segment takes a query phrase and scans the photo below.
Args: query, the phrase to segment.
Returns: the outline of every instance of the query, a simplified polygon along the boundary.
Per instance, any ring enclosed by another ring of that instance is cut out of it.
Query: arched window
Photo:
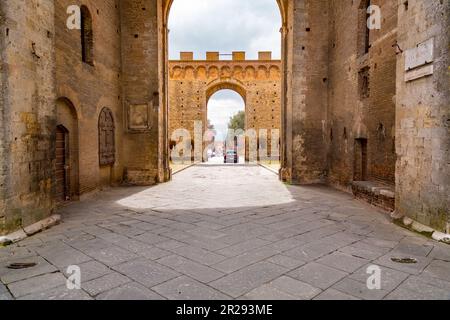
[[[82,57],[82,61],[90,65],[93,65],[93,37],[92,18],[91,14],[86,6],[81,6],[81,39]]]
[[[109,165],[113,165],[115,162],[115,130],[114,119],[112,111],[108,108],[103,108],[100,114],[99,119],[99,155],[100,165],[104,166]]]

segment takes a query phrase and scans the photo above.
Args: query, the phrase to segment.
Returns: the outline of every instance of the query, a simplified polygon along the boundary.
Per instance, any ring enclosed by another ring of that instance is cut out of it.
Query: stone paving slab
[[[110,268],[103,264],[97,261],[88,261],[77,266],[80,268],[81,274],[81,281],[83,282],[87,282],[104,276],[114,272]],[[68,277],[73,274],[69,274],[67,268],[65,268],[60,271],[67,277]]]
[[[14,300],[13,299],[13,297],[8,290],[6,286],[1,283],[0,284],[0,301]]]
[[[316,287],[324,290],[330,287],[334,284],[348,275],[348,273],[317,263],[312,262],[299,268],[289,273],[290,276],[301,281],[308,283]]]
[[[319,295],[314,298],[314,300],[337,301],[360,300],[362,299],[360,299],[347,294],[341,292],[332,288],[326,290]]]
[[[229,274],[266,259],[275,255],[279,253],[280,251],[271,247],[267,246],[262,248],[254,250],[226,260],[212,266],[212,267],[225,273]]]
[[[0,263],[0,278],[1,282],[5,284],[9,284],[37,276],[55,272],[58,270],[55,266],[51,264],[40,256],[36,256],[32,257],[19,259],[14,259],[8,262]],[[8,265],[12,263],[34,263],[37,265],[30,268],[24,269],[9,269]]]
[[[205,265],[192,261],[180,256],[174,255],[160,259],[156,261],[160,264],[164,265],[173,269],[182,274],[188,275],[196,280],[206,283],[208,283],[223,277],[225,273],[220,272]]]
[[[94,300],[89,294],[82,290],[69,290],[64,286],[62,287],[55,288],[45,291],[43,291],[27,295],[18,299],[19,300],[25,300],[29,301],[38,300],[47,300],[51,301],[53,300],[57,301],[68,300]]]
[[[286,273],[287,269],[277,265],[266,262],[262,262],[243,269],[224,277],[210,284],[213,287],[235,298],[237,298],[252,290]]]
[[[147,300],[170,299],[310,299],[324,300],[373,299],[450,299],[450,246],[423,237],[393,224],[388,215],[361,202],[355,201],[351,195],[323,186],[287,186],[279,182],[276,175],[260,167],[201,167],[190,168],[176,175],[171,182],[153,187],[117,188],[98,193],[96,197],[61,208],[63,223],[7,248],[0,248],[0,300],[17,298],[34,300],[131,299]],[[66,289],[67,266],[80,266],[82,286],[81,290]],[[368,267],[379,266],[381,273],[381,290],[368,290]],[[35,267],[19,270],[7,269],[11,262],[38,262]],[[392,261],[392,257],[417,259],[417,264],[404,264]]]
[[[123,275],[116,272],[112,272],[100,277],[90,281],[86,281],[82,283],[82,289],[89,293],[92,296],[96,296],[101,293],[108,291],[127,283],[132,282],[129,278]]]
[[[9,290],[15,298],[19,298],[25,296],[54,288],[59,287],[66,285],[67,279],[60,273],[49,273],[51,274],[46,274],[24,280],[19,281],[8,285]]]
[[[169,268],[151,261],[145,260],[136,260],[134,261],[128,262],[118,266],[114,267],[114,269],[129,278],[149,288],[154,286],[165,282],[179,276],[179,273],[174,271]]]
[[[338,252],[335,252],[331,254],[317,260],[318,263],[340,270],[349,273],[355,272],[355,271],[368,262],[368,260],[353,256]]]
[[[132,282],[133,283],[128,283],[114,289],[110,290],[98,295],[96,298],[98,300],[165,300],[165,298],[150,290],[138,283]]]
[[[186,276],[183,276],[178,278],[171,280],[153,288],[157,292],[168,299],[173,300],[201,300],[205,299],[212,300],[228,300],[231,298],[224,294],[219,291],[205,285]]]
[[[308,300],[313,298],[322,292],[321,290],[310,285],[306,283],[299,281],[289,277],[283,276],[248,293],[244,298],[252,300]]]

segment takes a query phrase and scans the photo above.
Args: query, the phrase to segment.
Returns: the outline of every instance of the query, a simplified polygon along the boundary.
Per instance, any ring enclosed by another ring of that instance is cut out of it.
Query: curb
[[[397,217],[394,211],[391,215],[395,223],[405,228],[423,235],[432,239],[439,242],[450,245],[450,234],[446,234],[436,230],[432,228],[422,224],[412,219],[405,216]]]
[[[6,236],[0,236],[0,247],[4,247],[23,240],[27,238],[52,227],[60,223],[61,219],[60,215],[55,214],[34,224],[30,225]]]
[[[198,163],[194,163],[194,164],[189,165],[185,167],[172,172],[172,175],[174,175],[181,172],[186,170],[194,166],[198,165]]]
[[[258,165],[268,170],[277,175],[279,175],[279,172],[276,170],[270,167],[260,163],[258,163]]]

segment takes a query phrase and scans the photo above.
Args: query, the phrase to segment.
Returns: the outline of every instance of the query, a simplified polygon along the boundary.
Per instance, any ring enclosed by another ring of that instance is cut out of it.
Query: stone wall
[[[397,62],[397,105],[396,109],[397,151],[398,157],[396,177],[397,184],[396,197],[396,209],[398,214],[407,216],[415,220],[444,232],[450,233],[450,88],[449,77],[450,55],[449,51],[450,17],[450,4],[448,0],[434,1],[417,0],[409,2],[408,6],[400,3],[399,10],[398,44],[402,52]],[[427,56],[432,49],[431,59],[423,63],[419,62],[417,67],[410,71],[405,71],[407,51],[416,49],[418,45],[431,40],[432,44],[417,57]]]
[[[2,0],[0,4],[0,53],[1,57],[0,120],[0,235],[16,230],[21,227],[29,225],[50,215],[53,205],[52,197],[54,188],[53,167],[55,113],[54,60],[54,1],[38,0]]]
[[[324,182],[326,178],[326,159],[328,143],[327,138],[327,107],[328,103],[326,94],[328,86],[328,40],[329,36],[328,27],[328,0],[295,0],[288,3],[288,12],[287,31],[288,35],[287,60],[288,83],[286,100],[287,136],[286,141],[288,169],[290,173],[282,172],[283,178],[295,184]]]
[[[123,106],[125,114],[125,129],[123,150],[125,166],[125,178],[127,183],[138,185],[149,185],[159,181],[158,175],[159,133],[160,128],[159,117],[159,99],[158,30],[158,1],[146,0],[122,0],[120,4],[121,13],[122,73]]]
[[[189,131],[192,139],[194,139],[194,123],[199,120],[202,124],[202,136],[207,129],[207,107],[210,97],[215,93],[223,89],[233,90],[241,95],[246,105],[246,129],[254,129],[258,135],[262,129],[267,130],[269,143],[268,150],[270,150],[270,138],[273,131],[277,130],[279,135],[281,123],[281,76],[280,72],[281,66],[281,61],[271,59],[270,53],[260,53],[260,60],[245,60],[245,53],[236,51],[234,60],[219,60],[218,53],[208,53],[209,60],[192,60],[192,53],[181,53],[183,60],[169,61],[169,137],[176,139],[174,135],[178,129],[185,129]]]
[[[354,180],[374,181],[389,185],[395,184],[395,132],[396,48],[392,45],[396,44],[397,30],[397,5],[395,1],[385,0],[374,0],[370,2],[380,7],[382,16],[381,30],[370,30],[369,42],[370,46],[366,53],[364,41],[367,25],[366,0],[347,2],[336,0],[330,2],[329,74],[328,87],[328,126],[326,135],[330,148],[328,154],[328,181],[333,185],[349,191]],[[356,161],[361,161],[359,142],[365,140],[367,163],[365,177],[357,173]],[[367,69],[368,80],[367,95],[362,92],[361,74]]]

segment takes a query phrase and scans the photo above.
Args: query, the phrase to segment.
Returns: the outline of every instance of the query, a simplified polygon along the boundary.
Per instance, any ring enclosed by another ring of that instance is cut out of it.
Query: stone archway
[[[247,93],[246,89],[242,83],[240,83],[236,80],[223,80],[217,79],[219,80],[214,81],[209,84],[208,85],[206,89],[206,104],[208,104],[208,102],[213,95],[219,91],[224,90],[230,90],[234,91],[240,95],[244,101],[245,103],[247,98]]]
[[[292,46],[292,39],[288,37],[288,19],[293,20],[289,16],[288,12],[293,12],[294,6],[289,0],[275,0],[279,8],[281,19],[281,49],[282,57],[279,70],[280,79],[280,104],[281,108],[280,125],[280,157],[281,163],[280,178],[287,181],[291,179],[292,163],[292,112],[289,106],[292,102],[287,100],[287,95],[292,93],[289,90],[289,85],[291,78],[288,65],[292,63],[292,57],[289,53]],[[159,74],[160,104],[162,107],[159,117],[162,127],[159,138],[162,148],[159,149],[159,158],[162,159],[159,171],[160,179],[165,180],[170,179],[171,171],[169,165],[170,126],[169,121],[169,116],[170,94],[169,90],[170,72],[168,49],[169,42],[168,35],[168,24],[170,12],[174,0],[158,0],[158,19],[159,25],[158,32],[159,68]],[[268,74],[272,74],[269,69]]]
[[[245,52],[233,52],[233,60],[219,60],[219,52],[206,52],[206,60],[193,60],[193,52],[182,52],[179,60],[169,60],[169,81],[168,106],[169,136],[172,140],[173,133],[187,130],[197,147],[206,145],[198,136],[201,127],[201,138],[207,130],[207,107],[210,97],[215,93],[224,89],[229,89],[238,93],[243,99],[245,104],[247,140],[253,152],[248,152],[250,147],[246,148],[246,161],[268,160],[278,162],[282,107],[281,102],[282,91],[281,78],[281,60],[272,60],[271,52],[260,52],[258,60],[245,60]],[[203,150],[195,150],[196,159],[204,159]],[[276,146],[271,142],[276,140]],[[259,150],[265,150],[260,155]]]

